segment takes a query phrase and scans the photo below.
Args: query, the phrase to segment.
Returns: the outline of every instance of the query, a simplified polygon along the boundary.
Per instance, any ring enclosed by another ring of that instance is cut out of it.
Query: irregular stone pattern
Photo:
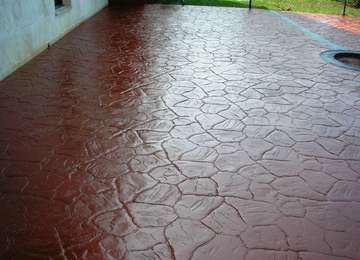
[[[0,259],[7,259],[225,259],[248,260],[282,259],[293,260],[359,260],[360,255],[360,73],[336,68],[321,61],[318,53],[325,49],[318,43],[308,38],[265,10],[254,10],[250,13],[245,9],[157,5],[133,7],[108,8],[80,26],[31,62],[0,83]]]
[[[345,30],[360,35],[360,18],[358,17],[345,16],[324,14],[306,13],[301,13],[301,15],[319,22],[324,23],[333,27]]]

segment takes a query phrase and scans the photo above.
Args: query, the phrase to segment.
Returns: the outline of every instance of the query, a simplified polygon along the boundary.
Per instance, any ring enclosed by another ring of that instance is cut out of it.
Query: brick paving
[[[305,17],[312,19],[319,22],[327,24],[333,27],[351,32],[360,35],[360,17],[355,17],[336,15],[323,14],[307,13],[298,13]]]
[[[203,7],[150,5],[123,9],[106,9],[76,29],[45,52],[0,83],[0,259],[215,259],[257,260],[272,259],[300,260],[360,260],[360,72],[341,69],[325,63],[318,56],[325,48],[321,44],[308,38],[265,10],[253,10],[250,14],[246,9]],[[353,42],[359,40],[356,35],[351,35]],[[342,31],[336,31],[337,37],[342,37]]]

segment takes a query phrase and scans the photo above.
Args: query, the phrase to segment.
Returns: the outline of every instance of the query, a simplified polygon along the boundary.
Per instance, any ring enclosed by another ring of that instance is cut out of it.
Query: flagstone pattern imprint
[[[313,32],[338,45],[343,49],[351,50],[356,51],[360,49],[359,39],[360,35],[359,30],[360,17],[348,17],[348,16],[340,18],[338,23],[330,22],[334,20],[332,19],[326,20],[322,19],[322,15],[312,14],[293,12],[280,12],[280,14],[285,16],[289,18],[298,24]],[[326,17],[329,15],[324,15]]]
[[[318,56],[324,47],[291,28],[265,10],[255,10],[249,14],[246,9],[151,5],[138,7],[106,9],[76,29],[45,52],[0,83],[0,259],[218,259],[255,260],[272,259],[301,260],[360,260],[360,74],[325,64]]]
[[[320,14],[312,13],[299,13],[299,14],[309,18],[329,25],[333,27],[341,29],[360,35],[360,17],[343,16],[339,15]]]

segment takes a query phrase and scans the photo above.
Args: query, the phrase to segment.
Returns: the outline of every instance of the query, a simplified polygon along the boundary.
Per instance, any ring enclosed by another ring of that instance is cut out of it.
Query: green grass
[[[343,10],[343,2],[339,0],[252,0],[252,4],[253,8],[258,8],[276,10],[290,11],[301,12],[320,13],[329,14],[342,14]],[[216,6],[239,7],[248,7],[248,0],[183,0],[186,5],[203,5]],[[346,15],[353,16],[360,16],[360,8],[354,8],[348,5],[346,11]],[[181,4],[181,0],[160,0],[160,2],[165,3],[174,3]]]
[[[253,0],[253,5],[256,6],[258,5],[267,7],[269,9],[278,10],[295,11],[316,13],[335,14],[342,14],[343,10],[343,2],[334,0]],[[351,6],[347,6],[346,10],[346,14],[352,16],[360,16],[360,9],[352,8]]]

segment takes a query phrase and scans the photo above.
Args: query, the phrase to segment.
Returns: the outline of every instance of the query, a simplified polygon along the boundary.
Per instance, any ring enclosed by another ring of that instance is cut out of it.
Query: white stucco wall
[[[11,73],[47,47],[48,43],[52,43],[60,38],[80,23],[100,10],[108,4],[108,0],[67,0],[63,2],[71,2],[70,6],[66,8],[59,13],[55,13],[54,0],[0,0],[0,80]]]

